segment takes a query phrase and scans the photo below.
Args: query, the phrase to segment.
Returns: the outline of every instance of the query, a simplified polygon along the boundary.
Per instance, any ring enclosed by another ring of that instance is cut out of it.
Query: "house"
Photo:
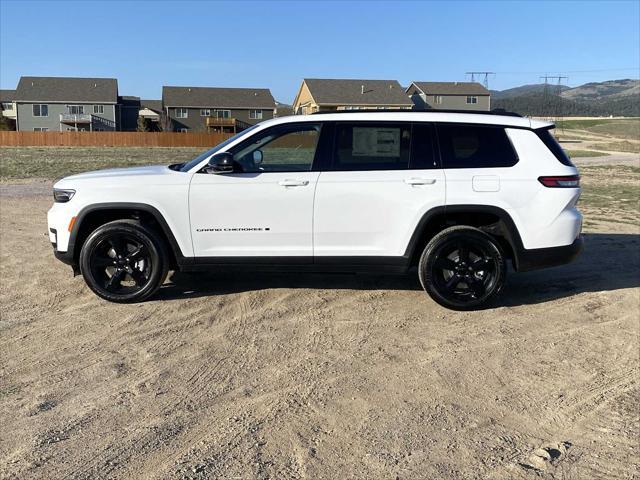
[[[116,79],[110,78],[35,77],[21,77],[16,90],[15,99],[17,110],[17,131],[111,131],[118,130],[117,117],[118,88]]]
[[[4,118],[0,123],[4,123],[6,121],[10,129],[15,129],[16,112],[15,99],[15,90],[0,90],[0,115]]]
[[[413,103],[406,95],[404,90],[396,80],[369,80],[347,79],[304,79],[294,100],[293,107],[294,114],[308,114],[320,111],[327,112],[342,110],[381,109],[413,109]]]
[[[191,132],[202,131],[235,132],[240,131],[260,121],[274,117],[275,101],[269,89],[253,88],[227,88],[163,86],[162,101],[164,111],[171,122],[174,131]]]
[[[140,109],[141,99],[136,96],[118,96],[117,115],[117,123],[119,131],[137,131],[138,127],[138,113]]]
[[[419,110],[434,109],[475,110],[479,110],[490,111],[490,92],[482,84],[475,82],[420,82],[414,81],[405,91],[415,105],[415,109]]]

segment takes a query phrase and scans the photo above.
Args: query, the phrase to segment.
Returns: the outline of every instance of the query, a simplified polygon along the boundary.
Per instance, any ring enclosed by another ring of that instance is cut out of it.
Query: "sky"
[[[292,103],[303,78],[339,78],[396,79],[405,87],[412,81],[470,81],[467,71],[492,71],[489,88],[500,90],[520,85],[540,82],[540,75],[567,75],[566,85],[574,86],[593,81],[640,77],[640,1],[395,1],[213,1],[62,1],[0,0],[0,89],[14,89],[21,75],[44,76],[117,77],[120,94],[160,99],[162,85],[270,88],[277,101]]]

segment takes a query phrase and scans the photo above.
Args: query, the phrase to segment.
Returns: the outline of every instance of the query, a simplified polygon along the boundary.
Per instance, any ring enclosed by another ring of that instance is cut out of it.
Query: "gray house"
[[[17,131],[111,131],[118,130],[117,118],[118,88],[116,79],[106,78],[37,77],[21,77],[16,91],[15,100],[17,111]]]
[[[316,112],[326,112],[346,110],[377,109],[413,109],[413,103],[407,97],[404,90],[396,80],[332,79],[303,79],[293,104],[293,114],[308,114]]]
[[[240,88],[183,87],[169,86],[163,86],[162,99],[164,111],[171,121],[174,131],[191,132],[203,131],[234,132],[242,130],[253,124],[274,117],[275,101],[269,89]]]
[[[475,82],[414,82],[406,89],[407,95],[411,98],[417,110],[434,109],[477,110],[482,110],[486,111],[490,110],[490,93],[482,84]]]

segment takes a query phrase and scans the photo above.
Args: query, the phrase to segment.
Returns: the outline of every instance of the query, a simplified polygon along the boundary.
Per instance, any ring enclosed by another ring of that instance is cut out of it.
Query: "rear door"
[[[314,257],[318,264],[330,257],[403,257],[410,238],[423,213],[432,208],[444,205],[445,197],[444,175],[435,152],[432,126],[424,123],[394,122],[335,122],[333,153],[322,169],[316,190],[314,213]]]

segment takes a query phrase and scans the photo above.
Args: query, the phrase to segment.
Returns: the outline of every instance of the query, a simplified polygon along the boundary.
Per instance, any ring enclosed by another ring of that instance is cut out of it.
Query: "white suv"
[[[83,275],[88,286],[100,297],[115,302],[141,301],[153,295],[164,281],[169,269],[185,271],[206,269],[297,270],[404,273],[416,265],[422,285],[434,301],[453,309],[476,309],[494,298],[504,286],[507,258],[518,271],[569,263],[581,250],[581,215],[576,207],[580,192],[578,172],[551,135],[552,124],[508,114],[445,112],[372,112],[334,113],[279,118],[259,123],[184,164],[98,171],[66,177],[54,185],[54,204],[47,216],[55,256]]]

